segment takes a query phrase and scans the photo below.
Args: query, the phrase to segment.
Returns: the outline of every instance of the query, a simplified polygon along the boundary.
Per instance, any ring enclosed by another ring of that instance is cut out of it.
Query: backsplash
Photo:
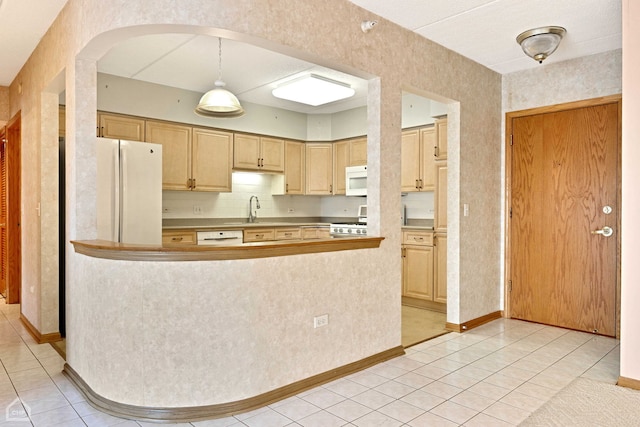
[[[232,179],[232,193],[193,192],[187,191],[163,191],[163,218],[245,218],[249,216],[249,198],[254,195],[258,197],[261,208],[257,210],[257,218],[284,217],[314,217],[319,216],[356,217],[358,205],[366,203],[366,198],[358,197],[334,196],[271,195],[271,191],[273,175],[244,172],[234,172]]]

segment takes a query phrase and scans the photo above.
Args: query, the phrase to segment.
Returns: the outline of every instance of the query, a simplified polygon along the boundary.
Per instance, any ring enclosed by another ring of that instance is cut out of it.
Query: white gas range
[[[366,236],[367,234],[367,227],[366,223],[331,223],[330,226],[330,235],[333,237],[343,237]]]
[[[334,223],[330,224],[330,235],[333,237],[367,236],[367,209],[366,205],[360,205],[358,208],[358,222],[348,223]]]

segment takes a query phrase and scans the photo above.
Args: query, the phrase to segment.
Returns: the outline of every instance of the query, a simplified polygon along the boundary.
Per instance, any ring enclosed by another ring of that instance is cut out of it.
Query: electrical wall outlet
[[[193,207],[193,213],[197,215],[201,215],[203,214],[203,210],[201,206],[195,205]]]
[[[328,315],[328,314],[318,316],[314,317],[314,328],[317,328],[322,327],[328,325],[329,320]]]

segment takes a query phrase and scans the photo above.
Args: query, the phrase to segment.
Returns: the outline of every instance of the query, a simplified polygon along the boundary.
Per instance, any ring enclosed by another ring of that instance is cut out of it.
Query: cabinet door
[[[433,301],[433,247],[427,246],[421,246],[405,245],[403,248],[403,296],[411,297],[429,301]]]
[[[346,168],[349,164],[350,153],[349,152],[349,141],[342,141],[333,144],[333,152],[334,156],[333,163],[334,167],[333,184],[333,194],[339,195],[340,194],[346,194]]]
[[[447,232],[447,162],[437,162],[436,164],[436,189],[434,198],[435,202],[434,227],[435,231]]]
[[[402,132],[401,153],[401,192],[412,192],[419,191],[420,181],[419,183],[421,162],[420,141],[419,132],[416,130]]]
[[[248,229],[243,229],[243,242],[253,242],[270,241],[275,240],[275,230],[272,228],[252,228]]]
[[[188,230],[172,230],[170,231],[162,231],[162,241],[163,245],[167,244],[176,245],[196,245],[196,232]]]
[[[302,233],[300,227],[295,227],[291,228],[275,228],[275,240],[298,240],[302,239]]]
[[[260,169],[265,171],[278,172],[284,172],[284,164],[285,160],[284,147],[284,141],[285,140],[265,137],[260,137],[261,152],[260,159]]]
[[[291,141],[285,141],[285,167],[284,171],[285,175],[285,185],[284,194],[304,194],[304,174],[305,166],[304,162],[305,156],[305,144],[303,143]]]
[[[192,128],[188,126],[184,126],[170,123],[150,121],[146,121],[146,141],[149,142],[162,144],[163,156],[163,160],[162,164],[163,186],[164,190],[190,190],[191,168],[191,144]]]
[[[233,134],[228,132],[215,131],[207,129],[197,128],[193,128],[192,155],[192,191],[232,192],[232,167],[233,145]]]
[[[350,151],[349,158],[349,166],[354,166],[367,165],[367,137],[363,137],[350,141],[349,146]]]
[[[442,119],[438,119],[435,123],[437,135],[437,144],[435,154],[436,160],[446,160],[448,152],[447,119],[446,118]]]
[[[435,235],[434,242],[434,302],[447,303],[447,235],[439,233]]]
[[[132,117],[111,114],[103,113],[98,113],[99,125],[99,131],[98,136],[107,138],[120,139],[134,141],[145,141],[145,120]],[[146,142],[153,142],[147,139]]]
[[[234,137],[233,158],[233,168],[252,170],[259,170],[260,160],[260,136],[235,133]]]
[[[436,187],[436,166],[434,152],[436,148],[436,131],[435,127],[428,127],[420,130],[422,166],[421,173],[421,191],[434,191]]]
[[[314,195],[328,195],[332,194],[333,171],[333,159],[332,148],[333,144],[329,143],[307,143],[305,146],[305,194]]]

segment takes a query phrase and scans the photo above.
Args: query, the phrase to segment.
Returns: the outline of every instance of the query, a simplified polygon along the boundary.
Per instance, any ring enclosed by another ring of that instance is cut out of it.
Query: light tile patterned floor
[[[463,334],[451,333],[409,348],[405,355],[252,412],[215,420],[173,425],[206,427],[355,426],[363,427],[376,426],[509,426],[518,424],[576,377],[581,376],[604,382],[615,383],[619,374],[619,342],[614,339],[552,327],[512,320],[500,319]],[[149,426],[154,424],[120,419],[98,411],[89,405],[75,388],[61,373],[64,362],[49,344],[37,345],[19,321],[19,305],[7,305],[0,301],[0,427],[51,426]],[[30,422],[7,420],[29,407]]]

